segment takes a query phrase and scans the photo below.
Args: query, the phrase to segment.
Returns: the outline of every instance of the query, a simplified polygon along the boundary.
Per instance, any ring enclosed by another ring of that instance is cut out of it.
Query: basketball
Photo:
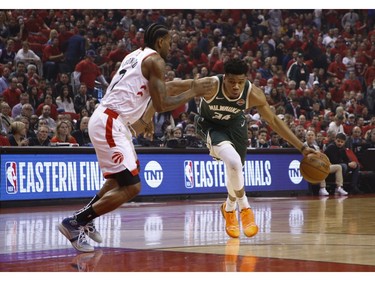
[[[315,184],[319,183],[325,179],[328,175],[330,170],[330,166],[331,164],[328,158],[324,153],[319,152],[317,153],[313,153],[309,154],[303,158],[301,163],[300,164],[300,171],[304,179],[309,182],[313,184]]]

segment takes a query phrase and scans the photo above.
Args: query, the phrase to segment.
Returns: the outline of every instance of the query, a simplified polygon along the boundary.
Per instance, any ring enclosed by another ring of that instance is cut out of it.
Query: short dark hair
[[[243,74],[246,75],[248,71],[248,66],[246,62],[245,61],[238,58],[232,58],[234,59],[229,59],[224,65],[224,70],[225,74],[230,74],[239,75]]]
[[[146,29],[144,35],[144,46],[147,47],[154,49],[155,49],[155,44],[158,38],[160,38],[164,36],[169,33],[168,29],[164,26],[160,24],[154,23],[152,24],[150,24]]]
[[[340,139],[341,140],[346,141],[346,135],[343,133],[338,133],[337,132],[336,139]]]

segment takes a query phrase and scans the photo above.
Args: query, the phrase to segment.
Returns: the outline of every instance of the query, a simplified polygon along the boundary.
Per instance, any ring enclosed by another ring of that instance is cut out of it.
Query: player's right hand
[[[216,84],[216,80],[211,77],[206,77],[204,78],[194,79],[192,83],[191,88],[196,94],[196,96],[203,96],[210,95],[213,91],[215,88]]]

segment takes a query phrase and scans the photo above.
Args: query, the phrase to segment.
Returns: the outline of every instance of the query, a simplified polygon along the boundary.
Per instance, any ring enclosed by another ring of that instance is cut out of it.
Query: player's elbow
[[[160,113],[165,112],[172,110],[177,107],[178,103],[177,105],[175,98],[173,98],[169,96],[165,96],[160,99],[160,101],[156,102],[154,100],[153,105],[153,106],[156,112]]]

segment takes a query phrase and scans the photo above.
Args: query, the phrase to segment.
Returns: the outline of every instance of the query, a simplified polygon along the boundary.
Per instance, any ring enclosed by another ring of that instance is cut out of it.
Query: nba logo
[[[194,186],[193,169],[193,164],[191,160],[185,160],[184,163],[184,167],[185,183],[185,187],[188,188],[193,188]]]
[[[17,179],[17,166],[15,162],[7,162],[5,163],[6,177],[6,193],[10,194],[14,194],[18,192]]]

